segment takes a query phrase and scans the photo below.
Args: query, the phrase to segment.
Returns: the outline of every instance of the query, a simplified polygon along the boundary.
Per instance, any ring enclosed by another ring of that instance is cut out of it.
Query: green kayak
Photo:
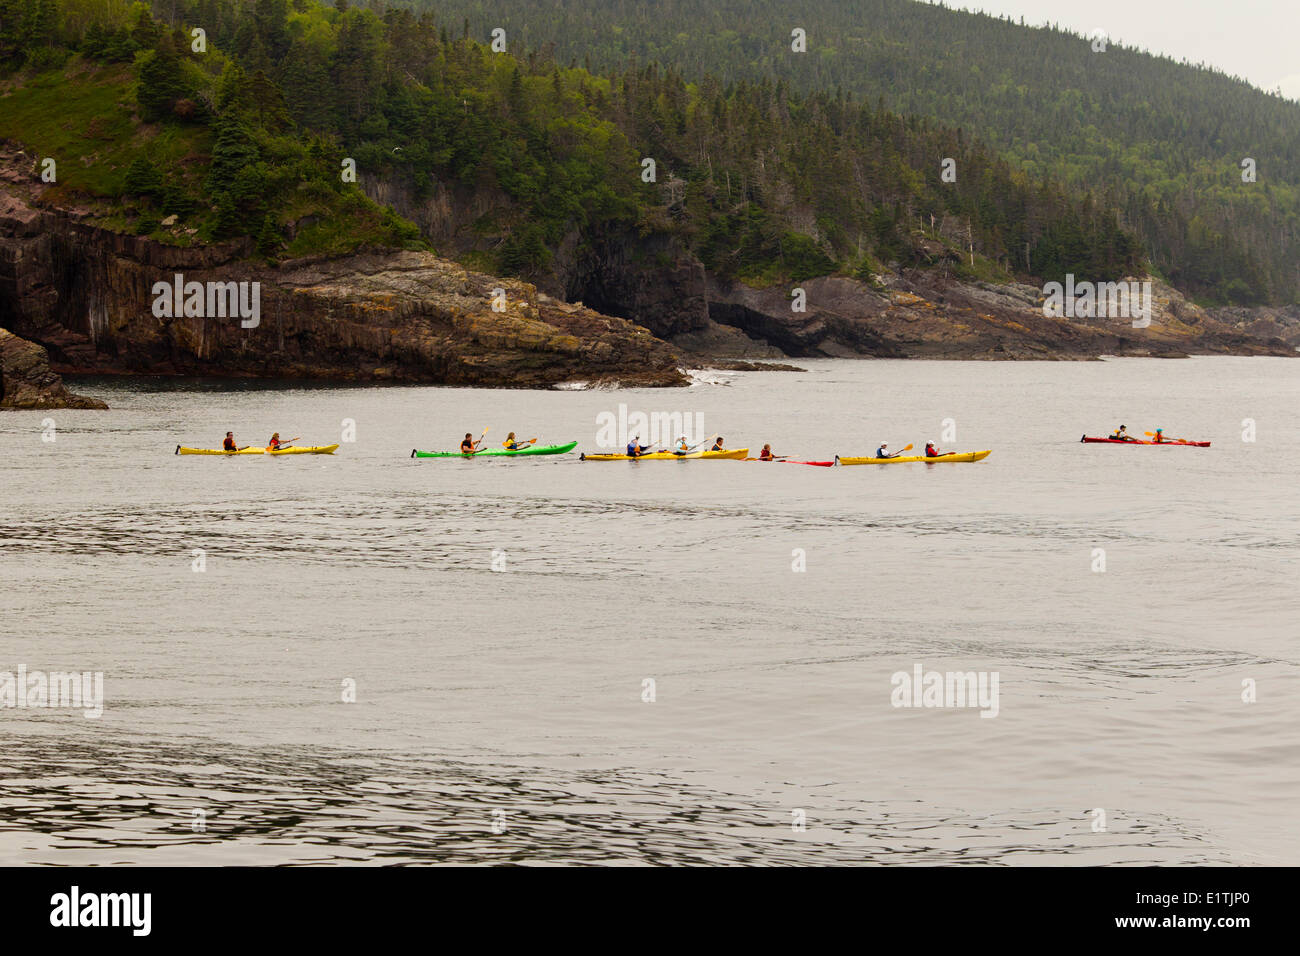
[[[458,451],[450,452],[432,452],[413,450],[411,454],[411,458],[468,458],[506,456],[530,456],[563,454],[571,451],[577,446],[577,440],[562,445],[532,446],[518,450],[508,450],[504,448],[490,448],[481,450],[471,455],[465,454]]]

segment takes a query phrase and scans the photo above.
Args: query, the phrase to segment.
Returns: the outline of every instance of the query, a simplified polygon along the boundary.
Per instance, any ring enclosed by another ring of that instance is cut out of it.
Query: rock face
[[[676,351],[642,326],[548,297],[527,283],[481,275],[427,252],[368,252],[341,258],[289,261],[274,269],[248,261],[246,244],[227,244],[179,248],[102,229],[80,220],[75,212],[40,207],[35,194],[39,185],[0,179],[0,326],[47,348],[55,371],[87,373],[205,374],[518,387],[548,386],[572,381],[633,386],[687,385]],[[183,284],[243,283],[249,302],[257,289],[258,324],[220,316],[205,294],[203,308],[159,309],[158,283],[174,284],[177,274]],[[8,168],[21,163],[10,150]]]
[[[1244,320],[1225,323],[1161,283],[1153,283],[1151,324],[1146,328],[1134,328],[1129,318],[1045,318],[1042,292],[1036,286],[949,282],[935,272],[923,272],[894,277],[873,287],[852,279],[826,276],[797,284],[806,291],[806,312],[793,312],[790,287],[757,288],[711,279],[708,290],[710,318],[778,347],[789,356],[810,357],[872,356],[894,358],[967,359],[1086,359],[1104,355],[1179,357],[1191,354],[1295,355],[1295,349],[1268,325],[1251,331]]]
[[[672,233],[661,229],[644,234],[634,231],[588,236],[582,242],[576,230],[555,248],[545,274],[534,277],[539,290],[571,302],[582,302],[602,313],[626,318],[650,329],[658,337],[667,338],[701,332],[709,327],[705,266]],[[509,197],[492,187],[469,190],[435,182],[426,198],[417,198],[412,184],[399,175],[391,178],[363,175],[360,183],[368,196],[415,223],[435,247],[459,258],[469,252],[485,252],[498,242],[516,213]],[[484,232],[474,225],[484,219],[497,224]]]
[[[673,237],[663,234],[653,234],[645,237],[615,236],[596,242],[588,255],[572,264],[561,278],[566,299],[585,301],[600,311],[622,316],[643,323],[657,336],[667,339],[702,331],[709,325],[706,273],[703,265]]]
[[[953,282],[936,270],[884,276],[871,284],[837,276],[798,283],[806,291],[807,311],[792,312],[788,285],[760,289],[712,277],[667,230],[568,241],[554,251],[551,272],[534,284],[475,273],[430,253],[369,251],[341,258],[291,261],[274,268],[252,262],[250,242],[177,247],[98,228],[77,211],[43,206],[32,158],[0,142],[0,327],[46,349],[53,372],[195,374],[529,387],[572,382],[634,386],[684,386],[681,352],[698,361],[796,356],[985,359],[1084,359],[1105,354],[1167,356],[1207,353],[1290,355],[1300,343],[1300,309],[1205,311],[1158,284],[1151,328],[1133,329],[1129,321],[1044,318],[1039,288]],[[367,189],[420,223],[430,237],[457,250],[474,241],[469,223],[507,209],[504,196],[439,192],[417,204],[408,188],[375,180]],[[179,274],[182,283],[256,285],[259,314],[255,327],[203,307],[156,311],[156,284],[172,284]]]
[[[58,375],[50,370],[46,350],[38,345],[23,340],[0,327],[0,409],[50,409],[65,408],[88,409],[107,409],[107,405],[99,400],[73,394],[67,391]]]
[[[1275,337],[1296,348],[1300,348],[1300,304],[1281,307],[1259,307],[1255,308],[1221,307],[1207,310],[1210,317],[1248,335],[1259,338]]]
[[[1053,319],[1042,316],[1043,295],[1039,287],[960,282],[949,279],[939,269],[888,275],[871,284],[837,276],[762,289],[712,276],[671,231],[668,213],[658,229],[592,237],[580,243],[575,234],[554,250],[548,273],[536,280],[546,292],[634,321],[681,349],[693,362],[790,356],[979,359],[1089,359],[1105,354],[1176,357],[1196,353],[1293,355],[1300,342],[1300,308],[1202,310],[1169,287],[1156,283],[1151,327],[1137,330],[1126,319]],[[462,191],[436,183],[428,199],[417,199],[411,184],[376,177],[363,181],[368,194],[417,223],[431,242],[456,254],[486,250],[500,235],[470,228],[478,220],[506,224],[513,214],[509,196],[490,190]],[[954,266],[960,256],[950,247],[931,239],[920,242],[931,264]],[[796,285],[806,289],[808,307],[805,313],[791,312],[790,287]]]

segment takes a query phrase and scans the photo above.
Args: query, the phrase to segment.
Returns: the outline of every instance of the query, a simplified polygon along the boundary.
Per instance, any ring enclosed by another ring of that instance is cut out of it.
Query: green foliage
[[[81,43],[81,52],[86,57],[103,63],[131,62],[138,47],[130,32],[124,26],[113,29],[106,28],[97,21],[92,21],[88,27]]]
[[[264,218],[256,238],[258,251],[266,258],[272,258],[281,245],[282,238],[272,216],[268,214]]]
[[[150,199],[157,199],[161,197],[163,192],[163,180],[155,165],[143,156],[138,156],[131,164],[127,171],[123,190],[126,195]]]
[[[472,36],[504,26],[515,50],[551,49],[559,63],[577,57],[599,70],[621,71],[629,61],[653,62],[699,82],[711,74],[725,84],[773,84],[812,96],[842,90],[881,107],[975,133],[1021,172],[1040,182],[1048,177],[1121,213],[1126,229],[1138,234],[1153,266],[1185,290],[1211,301],[1300,301],[1300,164],[1300,105],[1219,72],[1113,45],[1098,53],[1086,39],[1057,28],[1028,28],[1000,18],[905,0],[816,0],[800,5],[794,22],[786,0],[656,0],[651,14],[642,0],[412,0],[403,0],[416,12],[432,10],[454,22],[465,16]],[[1085,259],[1060,228],[1055,236],[1028,236],[1051,270]],[[796,22],[808,32],[809,54],[791,53],[788,30],[776,25]],[[1024,247],[988,250],[991,256],[1024,268]],[[1242,183],[1240,163],[1247,156],[1258,162],[1259,183]],[[915,169],[934,170],[945,153],[926,155]],[[895,257],[906,255],[891,237],[883,237]],[[971,174],[959,159],[958,184]]]
[[[156,122],[167,118],[172,115],[178,102],[193,95],[194,90],[178,56],[170,43],[162,43],[158,49],[152,50],[140,61],[138,71],[137,99],[142,117],[146,122]]]
[[[342,157],[354,158],[364,177],[409,184],[416,200],[479,211],[452,224],[458,253],[484,267],[527,276],[553,269],[558,246],[589,250],[608,237],[658,233],[675,237],[718,273],[764,282],[937,264],[981,275],[1054,277],[1065,270],[1102,280],[1140,269],[1145,251],[1128,224],[1154,235],[1185,208],[1159,189],[1133,197],[1085,196],[1082,175],[1058,161],[1066,154],[1092,164],[1092,151],[1047,137],[1011,162],[963,130],[900,114],[841,90],[871,91],[857,27],[815,4],[809,19],[813,56],[793,59],[784,40],[758,34],[773,0],[720,1],[730,19],[685,0],[665,0],[652,17],[617,0],[611,6],[626,13],[619,32],[591,29],[618,19],[585,0],[502,12],[514,52],[552,42],[561,56],[496,54],[463,34],[459,14],[447,23],[389,5],[375,10],[303,0],[171,0],[74,22],[69,13],[53,40],[14,40],[12,55],[27,58],[63,43],[104,64],[134,53],[139,115],[156,127],[137,135],[112,98],[99,100],[103,115],[81,124],[112,124],[103,144],[81,141],[29,107],[56,103],[35,78],[8,100],[29,122],[0,124],[19,139],[98,157],[95,173],[75,169],[76,184],[100,195],[128,194],[217,238],[250,237],[266,247],[285,245],[277,224],[306,223],[289,231],[288,254],[421,243],[416,228],[339,180]],[[1168,275],[1238,296],[1263,293],[1277,278],[1213,216],[1188,217],[1177,246],[1156,248]],[[884,34],[912,15],[943,22],[947,12],[909,14],[892,0],[874,0]],[[74,110],[86,90],[113,84],[73,68],[60,81]],[[580,49],[611,71],[602,76],[564,64]],[[186,39],[192,22],[207,30],[208,54],[192,55]],[[142,151],[136,135],[152,137],[146,152],[162,183],[134,166]],[[493,3],[464,0],[472,17],[502,10]],[[956,183],[939,179],[940,158],[957,162]],[[68,4],[71,0],[0,0],[3,5]],[[645,157],[656,160],[656,182],[640,179]],[[949,77],[959,66],[947,55],[932,66]],[[976,126],[993,138],[1003,133],[987,115]],[[1086,95],[1073,106],[1089,116]],[[891,69],[904,69],[889,47]]]

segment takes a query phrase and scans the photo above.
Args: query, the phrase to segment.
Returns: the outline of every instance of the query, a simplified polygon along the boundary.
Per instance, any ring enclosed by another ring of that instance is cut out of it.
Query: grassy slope
[[[57,182],[43,197],[52,204],[90,206],[93,223],[118,232],[137,232],[136,224],[160,219],[160,212],[121,194],[128,167],[139,156],[143,156],[195,203],[195,211],[171,227],[156,227],[147,232],[152,239],[184,247],[202,241],[213,211],[202,190],[214,137],[206,125],[146,124],[137,117],[134,68],[126,63],[104,66],[74,58],[62,69],[11,78],[0,87],[0,137],[17,143],[39,159],[55,159]],[[355,190],[324,198],[317,192],[286,197],[281,207],[280,223],[314,214],[320,220],[300,231],[287,248],[290,255],[345,254],[365,244],[392,244],[392,231],[385,222],[385,212]]]

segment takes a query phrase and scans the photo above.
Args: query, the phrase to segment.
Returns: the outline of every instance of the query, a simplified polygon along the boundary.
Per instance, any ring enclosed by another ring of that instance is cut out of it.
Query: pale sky
[[[1285,95],[1300,101],[1300,0],[946,0],[947,7],[980,11],[996,16],[1007,15],[1018,21],[1023,16],[1027,25],[1054,24],[1084,35],[1098,28],[1125,45],[1197,64],[1203,61],[1231,75],[1238,75],[1261,89],[1272,91],[1280,87]]]

